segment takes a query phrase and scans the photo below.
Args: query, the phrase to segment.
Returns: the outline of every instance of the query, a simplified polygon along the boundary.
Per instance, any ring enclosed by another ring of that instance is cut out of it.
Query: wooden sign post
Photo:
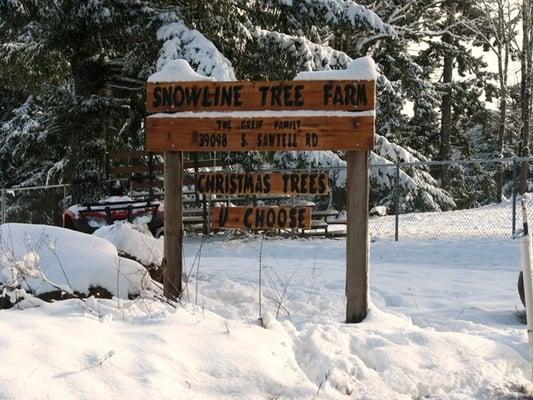
[[[202,152],[209,151],[290,151],[347,150],[347,164],[346,321],[350,323],[359,322],[366,317],[368,309],[368,163],[369,151],[373,149],[375,96],[375,80],[337,80],[323,81],[309,81],[227,82],[148,82],[147,87],[147,111],[155,114],[147,117],[146,150],[157,152],[163,151],[165,159],[165,228],[164,291],[167,298],[176,299],[182,293],[182,151]],[[199,193],[210,194],[281,195],[325,194],[330,190],[325,173],[307,174],[245,174],[207,173],[197,175],[196,187]],[[256,230],[279,229],[311,229],[311,207],[217,207],[212,210],[213,227],[217,229],[239,229]]]
[[[170,151],[164,151],[164,183],[165,197],[164,220],[164,254],[163,277],[164,293],[167,298],[175,300],[182,294],[182,256],[183,252],[182,245],[183,230],[182,217],[182,186],[183,174],[182,170],[183,160],[182,152]]]
[[[365,319],[368,311],[368,292],[369,288],[368,277],[368,247],[369,243],[368,234],[368,200],[369,195],[368,174],[368,166],[369,152],[350,151],[346,153],[347,163],[347,190],[346,257],[346,296],[347,300],[346,311],[346,323],[356,323]]]

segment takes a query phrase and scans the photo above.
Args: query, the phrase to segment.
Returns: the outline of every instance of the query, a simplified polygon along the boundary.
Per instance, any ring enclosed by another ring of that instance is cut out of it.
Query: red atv
[[[163,235],[164,211],[163,203],[156,200],[134,200],[128,196],[124,196],[120,187],[111,190],[111,196],[105,198],[98,202],[78,204],[72,206],[63,212],[63,227],[91,234],[100,227],[113,224],[116,221],[126,220],[134,224],[146,224],[155,238]]]

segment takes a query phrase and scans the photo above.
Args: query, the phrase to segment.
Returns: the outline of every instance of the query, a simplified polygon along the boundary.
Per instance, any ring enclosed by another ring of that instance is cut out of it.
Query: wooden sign
[[[371,110],[375,108],[375,81],[250,81],[216,82],[197,81],[189,82],[147,82],[147,111],[151,113],[162,112],[204,111],[241,111],[264,110],[332,110],[355,111]]]
[[[204,118],[184,118],[169,116],[151,116],[146,119],[147,133],[146,149],[150,151],[240,151],[347,150],[369,150],[373,148],[374,128],[374,116],[346,117],[305,116],[301,117]]]
[[[300,195],[304,194],[319,195],[325,195],[329,193],[329,178],[327,174],[323,173],[242,173],[199,173],[196,178],[196,192],[203,194],[248,195]]]
[[[181,82],[148,82],[147,87],[147,112],[159,114],[149,116],[146,120],[146,151],[165,153],[165,196],[164,295],[174,301],[182,294],[182,172],[182,152],[239,151],[283,151],[346,150],[347,169],[346,242],[346,322],[361,322],[368,313],[368,242],[369,155],[374,143],[374,113],[354,113],[375,110],[375,80],[353,80],[297,81],[243,81],[225,82],[203,81]],[[208,173],[198,175],[196,183],[199,193],[226,194],[325,194],[329,189],[325,174],[232,174]],[[311,229],[311,207],[214,207],[212,211],[212,226],[216,229],[238,229],[257,230],[280,229]],[[371,59],[361,58],[351,66],[356,77],[356,69],[366,70],[376,68]]]
[[[283,229],[311,229],[311,207],[214,207],[212,210],[212,226],[216,229],[231,229],[254,230]]]

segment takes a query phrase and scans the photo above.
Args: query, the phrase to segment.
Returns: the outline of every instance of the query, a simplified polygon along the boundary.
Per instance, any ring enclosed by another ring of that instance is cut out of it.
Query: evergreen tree
[[[385,22],[368,8],[351,2],[305,0],[288,3],[281,1],[256,2],[256,7],[239,5],[248,12],[235,32],[242,32],[242,37],[231,36],[230,41],[239,43],[238,49],[243,53],[229,57],[236,74],[240,79],[292,79],[299,71],[316,70],[344,69],[354,57],[366,54],[372,47],[377,62],[382,66],[382,75],[378,82],[378,137],[374,161],[381,160],[399,162],[418,159],[408,148],[398,147],[404,157],[399,157],[397,149],[390,141],[400,144],[410,143],[405,137],[412,136],[413,129],[408,126],[408,118],[402,111],[406,97],[412,99],[417,97],[421,87],[427,87],[430,92],[434,87],[420,80],[421,69],[407,53],[408,40],[398,36],[393,26]],[[402,179],[400,183],[406,198],[419,198],[423,209],[434,209],[449,208],[454,204],[450,197],[435,186],[437,182],[425,171],[411,170],[412,180]],[[334,167],[343,163],[343,154],[326,152],[317,157],[312,153],[282,153],[264,157],[262,163],[272,163],[278,167]],[[390,177],[395,175],[394,168],[389,168],[390,173],[373,175],[373,187],[383,195],[374,196],[378,204],[387,203],[394,184]],[[219,49],[232,48],[226,55],[235,53],[234,47],[226,45],[227,35],[218,35],[214,42]],[[381,11],[392,21],[397,22],[402,19],[397,13],[397,8],[391,6]],[[213,8],[206,4],[201,14],[209,13]],[[413,209],[415,202],[409,200],[404,208]],[[214,28],[204,25],[202,31],[209,32]],[[333,176],[333,181],[340,184],[342,180]],[[217,18],[205,18],[201,21],[217,20]],[[417,191],[424,191],[427,195],[417,195]],[[412,9],[401,12],[416,14]],[[382,134],[389,140],[378,140]],[[257,161],[248,167],[257,168]],[[253,160],[261,160],[260,156],[256,155]],[[341,187],[338,198],[344,194]],[[241,160],[241,156],[233,160]]]
[[[135,1],[47,1],[1,0],[0,5],[0,22],[1,26],[0,71],[3,83],[9,81],[9,88],[33,97],[45,116],[41,122],[47,138],[36,154],[27,154],[26,157],[57,157],[53,162],[55,182],[102,177],[105,153],[121,142],[142,143],[143,97],[144,80],[151,70],[157,49],[154,36],[156,27],[161,24],[157,16],[158,7],[147,7]],[[45,183],[43,175],[36,175],[33,182]],[[24,183],[21,176],[17,183]]]
[[[1,93],[7,94],[0,103],[0,162],[12,172],[1,175],[2,185],[66,182],[103,176],[105,153],[115,149],[141,149],[144,142],[144,86],[148,76],[176,59],[185,59],[198,73],[222,80],[247,79],[292,79],[301,71],[343,69],[356,57],[371,54],[379,67],[376,147],[371,162],[381,164],[431,159],[442,153],[441,107],[444,95],[452,96],[450,116],[454,123],[450,128],[450,156],[460,158],[479,154],[474,145],[479,135],[490,135],[493,118],[477,125],[471,123],[484,115],[487,107],[478,99],[492,91],[479,59],[472,55],[478,12],[475,3],[422,1],[357,2],[342,0],[222,0],[176,1],[98,0],[87,2],[64,0],[0,0],[0,59]],[[447,209],[455,205],[451,196],[440,188],[428,169],[405,168],[401,172],[401,196],[404,209]],[[228,156],[250,170],[259,166],[338,166],[343,164],[343,152],[315,153],[235,154]],[[372,177],[373,203],[393,207],[395,168],[378,168]],[[451,57],[453,82],[439,82],[438,71],[447,55]],[[451,186],[452,195],[459,199],[468,199],[468,188]],[[455,170],[450,182],[459,182],[469,171]],[[457,24],[453,18],[471,23],[468,27]],[[8,132],[27,132],[16,137]],[[454,7],[458,15],[449,12]]]

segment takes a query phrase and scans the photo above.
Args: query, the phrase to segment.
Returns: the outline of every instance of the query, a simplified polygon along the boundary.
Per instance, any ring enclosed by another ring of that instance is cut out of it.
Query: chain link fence
[[[520,168],[525,165],[529,173],[533,158],[513,158],[505,159],[403,163],[371,165],[371,206],[369,222],[370,235],[373,240],[416,240],[480,238],[511,238],[521,226],[521,214],[517,211],[521,199],[525,200],[529,209],[533,209],[533,196],[526,192],[523,196],[518,194],[518,184]],[[39,223],[61,225],[63,211],[73,203],[73,187],[69,185],[52,185],[35,187],[5,188],[1,190],[1,222]],[[329,196],[303,196],[280,201],[284,204],[303,204],[314,205],[315,229],[305,234],[316,236],[342,236],[346,228],[346,215],[344,210],[346,197],[342,184],[346,175],[345,167],[339,166],[319,170],[329,172],[332,190]],[[125,181],[130,197],[142,196],[147,193],[136,189],[132,182]],[[239,200],[241,204],[269,204],[269,200],[249,198]],[[439,176],[447,181],[448,191],[444,193],[432,176]],[[211,196],[206,199],[208,209],[211,204],[220,203],[220,199]],[[278,172],[291,172],[318,171],[313,169],[274,170]],[[413,185],[418,185],[419,195],[413,194]],[[529,191],[533,191],[533,183],[528,179]],[[276,205],[280,204],[279,198],[270,203]],[[426,212],[418,211],[427,208]]]
[[[526,193],[522,196],[518,192],[518,185],[520,166],[525,165],[529,173],[533,158],[512,158],[510,159],[439,161],[397,164],[386,166],[375,166],[375,168],[395,168],[397,177],[404,171],[412,176],[423,173],[445,174],[449,186],[447,190],[453,199],[454,205],[444,205],[440,211],[412,212],[412,204],[401,193],[397,178],[395,185],[396,194],[394,204],[388,211],[388,215],[370,218],[370,232],[374,239],[405,240],[488,238],[511,238],[522,224],[521,214],[516,211],[522,198],[526,201],[528,208],[533,207],[533,197]]]
[[[63,211],[67,206],[71,197],[69,194],[70,190],[70,185],[50,185],[48,186],[41,186],[17,188],[5,188],[1,190],[1,201],[0,214],[2,223],[11,222],[57,225],[61,225]]]

